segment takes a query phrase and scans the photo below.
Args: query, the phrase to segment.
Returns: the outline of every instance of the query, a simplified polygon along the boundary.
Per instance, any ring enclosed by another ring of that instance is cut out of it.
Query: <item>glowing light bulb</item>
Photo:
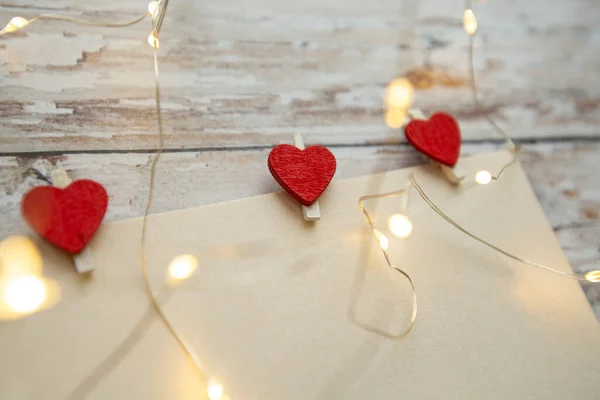
[[[22,17],[13,17],[9,23],[19,28],[25,27],[25,26],[29,24],[29,21]]]
[[[386,125],[390,128],[399,128],[403,126],[406,120],[407,116],[407,109],[391,108],[386,111],[385,118]]]
[[[466,32],[470,35],[474,35],[477,31],[478,27],[477,21],[475,15],[471,9],[466,9],[464,13],[463,20],[463,27]]]
[[[223,386],[215,379],[213,378],[209,380],[207,388],[207,394],[210,400],[217,400],[222,399],[224,392]]]
[[[148,42],[150,46],[156,49],[158,49],[160,45],[158,37],[156,35],[156,31],[155,33],[154,31],[150,33],[148,37]]]
[[[40,278],[33,276],[22,276],[10,280],[6,285],[5,289],[4,298],[7,305],[15,311],[21,313],[31,313],[40,307],[43,303],[46,297],[47,293],[44,283]]]
[[[389,229],[393,235],[400,238],[404,238],[408,237],[411,233],[413,228],[410,219],[406,216],[402,214],[395,214],[390,217],[388,221],[388,225]]]
[[[28,25],[29,21],[22,17],[15,17],[10,20],[10,21],[6,26],[3,31],[6,32],[13,32]]]
[[[0,242],[0,270],[5,279],[9,279],[13,277],[24,275],[40,275],[42,272],[42,259],[34,242],[29,238],[22,236],[11,236]]]
[[[382,233],[379,230],[375,229],[373,231],[377,240],[378,241],[381,248],[386,252],[389,246],[389,241],[387,237]]]
[[[197,267],[198,263],[197,259],[192,255],[187,254],[185,255],[181,255],[174,258],[169,265],[168,270],[170,276],[175,279],[179,280],[183,280],[189,278],[193,274]]]
[[[395,108],[407,110],[412,106],[414,98],[414,87],[408,79],[404,78],[399,78],[392,81],[388,85],[386,95],[386,104],[388,108]]]
[[[159,7],[159,1],[151,1],[148,5],[148,11],[153,17],[154,18]]]
[[[587,273],[586,272],[585,278],[587,281],[597,283],[595,282],[600,282],[600,270],[594,270]]]
[[[477,183],[481,185],[485,185],[489,184],[492,180],[492,176],[490,172],[483,170],[476,173],[475,178],[476,183]]]

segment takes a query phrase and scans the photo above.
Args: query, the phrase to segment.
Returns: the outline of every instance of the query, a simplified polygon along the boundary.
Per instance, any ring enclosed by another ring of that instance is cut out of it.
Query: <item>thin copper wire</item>
[[[414,327],[418,311],[417,295],[414,283],[412,279],[408,273],[393,264],[390,259],[387,249],[380,246],[388,267],[404,276],[410,284],[412,293],[412,312],[409,327],[397,334],[391,334],[380,329],[362,324],[360,324],[363,329],[387,338],[395,340],[399,340],[406,337]],[[407,188],[393,192],[373,195],[368,195],[360,197],[358,203],[359,207],[366,217],[369,225],[376,239],[377,240],[376,229],[370,216],[363,203],[368,200],[387,198],[404,194],[408,195]]]
[[[517,161],[519,151],[519,147],[516,146],[507,132],[503,129],[497,123],[488,113],[483,111],[483,107],[480,100],[477,82],[475,74],[474,57],[474,40],[478,30],[472,34],[469,34],[468,53],[469,51],[469,78],[475,112],[481,112],[490,125],[505,139],[508,148],[512,155],[511,160],[502,167],[497,174],[491,176],[493,180],[498,180],[506,169]],[[466,9],[472,9],[472,0],[466,0]]]
[[[150,168],[150,176],[149,189],[146,206],[142,222],[141,247],[141,269],[146,293],[156,314],[160,317],[163,323],[188,357],[195,367],[201,377],[208,378],[198,357],[191,346],[172,324],[164,312],[152,289],[150,282],[147,268],[146,249],[148,225],[148,218],[152,205],[156,175],[156,167],[164,148],[164,136],[162,116],[158,56],[158,49],[153,47],[153,57],[155,80],[155,103],[157,114],[158,142],[157,150],[152,160]],[[159,29],[158,22],[163,20],[167,9],[168,1],[164,0],[164,4],[156,21],[153,20],[153,32],[157,38]]]
[[[525,264],[541,269],[572,279],[583,281],[588,281],[583,274],[575,274],[561,271],[548,266],[525,259],[499,247],[472,233],[458,223],[453,219],[434,203],[432,199],[428,196],[420,185],[416,181],[414,174],[411,174],[409,179],[411,184],[430,208],[453,226],[468,236],[498,252],[512,259]]]
[[[64,21],[93,26],[113,28],[118,28],[131,26],[140,22],[152,14],[147,12],[134,20],[122,23],[116,23],[96,21],[83,19],[79,18],[56,14],[42,14],[35,17],[28,21],[28,25],[38,20],[46,19],[47,20],[55,20]],[[11,32],[4,29],[0,30],[0,35],[2,35]]]
[[[571,279],[581,281],[588,281],[584,274],[577,274],[561,271],[548,266],[525,259],[499,247],[472,233],[465,228],[453,219],[434,203],[418,183],[413,173],[409,178],[410,184],[409,188],[380,194],[366,195],[359,198],[358,205],[365,216],[375,239],[379,242],[377,230],[369,213],[364,205],[365,201],[370,200],[388,198],[404,195],[409,196],[410,188],[414,187],[419,195],[432,210],[457,229],[477,241],[513,260]],[[408,273],[393,264],[388,253],[387,249],[380,246],[388,267],[402,274],[408,281],[411,287],[413,310],[409,327],[399,334],[390,334],[382,330],[363,324],[359,325],[366,330],[384,337],[396,340],[402,339],[408,335],[414,326],[418,312],[416,288],[412,279]]]
[[[166,12],[168,6],[169,0],[161,0],[162,5],[162,8],[159,14],[158,13],[158,18],[155,24],[155,28],[154,29],[156,33],[157,37],[160,32],[164,19]]]

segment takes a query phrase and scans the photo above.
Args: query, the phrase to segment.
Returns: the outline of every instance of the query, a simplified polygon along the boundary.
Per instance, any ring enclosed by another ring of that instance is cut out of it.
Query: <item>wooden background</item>
[[[161,36],[160,61],[167,149],[160,164],[153,212],[162,212],[280,190],[267,171],[266,158],[272,145],[291,142],[293,132],[303,133],[307,144],[323,144],[332,149],[339,161],[337,179],[415,165],[421,161],[399,131],[385,128],[382,111],[382,98],[387,81],[406,74],[418,88],[415,104],[427,113],[444,109],[454,114],[460,121],[464,138],[463,155],[493,150],[502,144],[481,114],[474,112],[468,85],[467,38],[461,25],[464,2],[457,0],[295,0],[172,0]],[[0,237],[29,232],[19,214],[19,201],[26,190],[43,183],[53,166],[63,165],[74,178],[91,178],[104,184],[111,195],[107,221],[142,215],[147,198],[150,159],[157,144],[151,51],[146,41],[150,28],[150,21],[125,29],[100,28],[43,20],[19,32],[0,38]],[[473,4],[481,28],[476,39],[476,69],[485,106],[483,112],[495,117],[524,148],[521,161],[575,271],[600,270],[600,8],[595,1],[492,0]],[[40,13],[59,13],[84,18],[119,21],[130,20],[146,11],[147,0],[25,0],[0,3],[1,25],[14,16],[32,17]],[[584,284],[586,295],[600,318],[600,288]]]

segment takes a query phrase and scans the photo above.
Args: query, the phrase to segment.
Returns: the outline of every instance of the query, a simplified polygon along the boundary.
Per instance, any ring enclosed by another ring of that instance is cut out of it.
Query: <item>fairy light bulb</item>
[[[3,31],[6,32],[13,32],[26,26],[30,23],[29,22],[28,20],[22,17],[13,17],[6,26]]]
[[[222,399],[224,392],[223,386],[215,379],[213,378],[209,380],[207,388],[207,394],[210,400],[217,400]]]
[[[20,314],[30,314],[42,308],[46,308],[56,303],[60,297],[60,287],[54,281],[43,278],[43,261],[36,244],[26,236],[11,236],[0,242],[0,317],[5,310],[14,316]]]
[[[155,17],[159,7],[159,2],[157,1],[151,1],[148,5],[148,11],[153,17],[153,18]]]
[[[42,272],[43,264],[41,256],[35,243],[30,239],[24,236],[11,236],[0,242],[0,273],[7,279],[23,275],[40,275]]]
[[[489,184],[492,180],[492,176],[490,172],[483,170],[478,172],[477,172],[475,176],[475,182],[481,185],[485,185]]]
[[[587,281],[595,283],[600,282],[600,270],[594,270],[585,274],[585,278]]]
[[[470,35],[474,35],[477,31],[478,27],[477,21],[474,12],[470,9],[466,9],[464,13],[463,20],[463,27],[466,32]]]
[[[4,299],[6,303],[10,308],[19,313],[30,313],[35,311],[44,303],[47,293],[44,283],[40,278],[29,275],[12,279],[7,283],[4,292]]]
[[[405,238],[409,236],[412,232],[413,227],[411,222],[409,218],[402,214],[394,214],[389,218],[388,223],[388,227],[391,233],[395,236],[399,238]]]
[[[174,258],[169,265],[168,270],[170,276],[175,279],[180,280],[184,280],[189,278],[194,272],[197,268],[198,263],[197,259],[193,255],[185,254],[186,255],[181,255]]]
[[[154,31],[150,33],[148,37],[148,44],[152,47],[156,49],[158,49],[160,45],[159,40],[157,36],[155,31]]]
[[[373,230],[373,231],[378,242],[383,251],[387,251],[389,246],[389,241],[388,239],[383,233],[376,229]]]
[[[408,79],[404,78],[399,78],[389,82],[386,93],[386,104],[389,109],[397,109],[408,110],[412,106],[414,98],[414,87]]]

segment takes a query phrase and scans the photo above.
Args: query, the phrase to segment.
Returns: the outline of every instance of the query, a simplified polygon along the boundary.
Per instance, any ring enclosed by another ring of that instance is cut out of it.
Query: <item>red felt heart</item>
[[[440,112],[432,115],[428,121],[422,120],[413,120],[406,125],[405,132],[408,142],[420,152],[432,159],[442,164],[452,167],[457,163],[460,153],[461,139],[460,130],[457,122],[451,115]]]
[[[335,157],[327,148],[320,146],[312,146],[302,150],[290,145],[284,144],[275,147],[270,153],[268,159],[269,170],[277,182],[293,197],[303,205],[308,206],[314,203],[326,188],[335,174],[336,166],[336,161]]]
[[[54,245],[71,253],[79,253],[92,237],[102,221],[108,205],[108,196],[106,190],[100,184],[90,180],[76,180],[64,189],[48,186],[37,187],[26,193],[22,201],[21,208],[22,214],[32,229]]]

